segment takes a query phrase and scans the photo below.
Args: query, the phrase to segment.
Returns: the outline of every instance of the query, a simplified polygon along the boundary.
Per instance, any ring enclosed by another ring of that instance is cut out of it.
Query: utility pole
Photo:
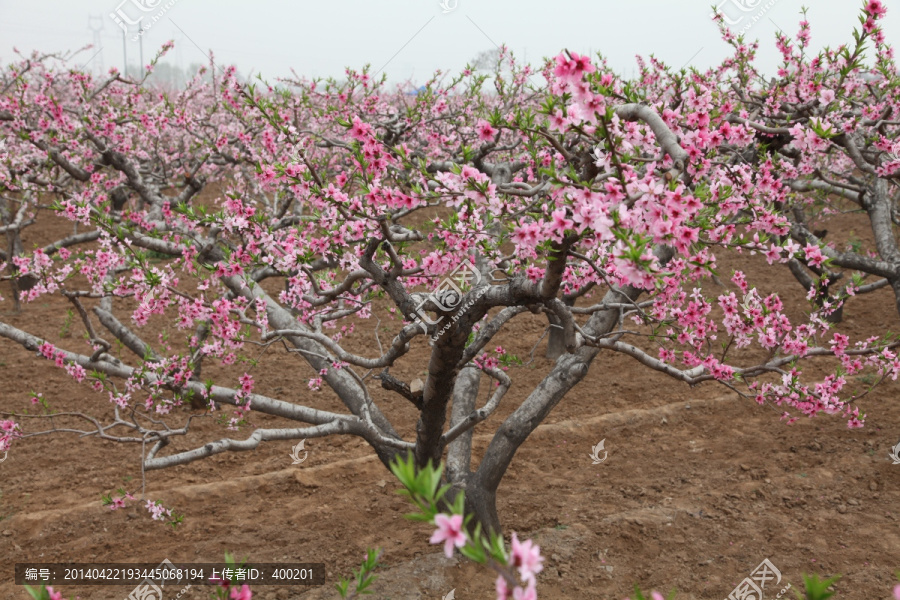
[[[142,79],[145,73],[144,69],[143,50],[143,34],[144,30],[142,29],[139,33],[139,37],[140,59],[140,75]]]
[[[127,79],[128,73],[127,50],[127,26],[125,26],[122,31],[123,41],[123,74]]]
[[[104,73],[104,68],[102,52],[102,35],[104,18],[103,18],[102,14],[97,16],[89,15],[89,28],[93,34],[93,44],[96,49],[96,52],[99,54],[97,63],[95,63],[95,70],[99,71],[100,76]],[[99,26],[94,26],[95,19]]]
[[[184,37],[183,34],[180,34],[175,46],[175,52],[178,70],[177,79],[177,86],[182,89],[185,86],[187,77],[184,70],[182,49]]]

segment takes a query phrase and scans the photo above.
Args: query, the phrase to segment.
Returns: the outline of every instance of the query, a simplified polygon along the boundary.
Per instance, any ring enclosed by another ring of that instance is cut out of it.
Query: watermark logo
[[[888,455],[892,460],[894,465],[900,464],[900,441],[898,444],[892,448],[892,452]]]
[[[592,453],[588,456],[593,460],[593,465],[600,464],[606,460],[608,453],[604,448],[605,438],[592,448]],[[604,453],[601,459],[598,452],[603,451]]]
[[[304,447],[305,443],[305,438],[292,448],[292,454],[290,455],[292,459],[292,464],[300,464],[304,462],[308,456],[308,451],[305,451]],[[302,450],[303,452],[303,456],[301,459],[299,455]]]
[[[158,21],[162,18],[168,10],[176,4],[178,0],[169,0],[160,9],[161,0],[122,0],[114,12],[110,12],[110,17],[125,34],[129,33],[130,26],[137,26],[138,34],[131,41],[136,41]],[[148,13],[156,11],[152,16]]]
[[[7,459],[8,455],[8,451],[4,451],[3,453],[3,457],[1,458],[0,459],[0,463],[4,462]],[[900,446],[899,444],[898,446]]]
[[[435,320],[430,319],[423,309],[426,303],[432,302],[442,312],[456,312],[438,333],[431,338],[432,344],[455,323],[487,290],[487,285],[465,303],[463,301],[467,291],[477,288],[482,280],[482,275],[469,260],[465,260],[448,275],[439,285],[437,289],[426,297],[414,310],[415,318],[414,322],[421,326],[423,332],[427,334],[427,325],[436,325],[444,320],[444,316],[439,317]]]
[[[752,574],[736,586],[729,595],[726,600],[763,600],[765,587],[770,581],[774,580],[774,584],[769,585],[770,590],[781,583],[782,576],[780,570],[775,567],[767,558],[751,573]],[[789,582],[774,598],[779,599],[792,587]]]
[[[440,5],[442,9],[443,14],[447,14],[455,10],[458,6],[458,0],[441,0]]]
[[[442,600],[455,600],[455,588],[450,591],[450,592],[443,596],[442,595]]]
[[[720,16],[727,25],[731,27],[741,26],[739,33],[743,33],[747,31],[762,18],[765,13],[779,1],[777,0],[769,0],[763,4],[764,0],[723,0],[716,7],[714,12],[710,15],[712,19]]]
[[[161,588],[151,581],[147,580],[138,585],[129,595],[126,600],[162,600],[163,597]]]
[[[289,157],[292,164],[303,164],[305,159],[304,150],[300,144],[296,144],[291,150]]]
[[[125,600],[163,600],[163,589],[165,585],[162,581],[167,578],[162,577],[158,579],[146,579],[135,587]],[[165,559],[157,566],[156,570],[173,571],[179,570],[171,561]],[[175,597],[176,600],[182,598],[192,586],[188,583]]]
[[[140,25],[145,15],[141,14],[153,11],[162,0],[122,0],[114,12],[109,15],[123,31],[127,34],[130,26],[136,25]],[[139,15],[137,19],[132,19],[132,14]],[[126,11],[125,5],[130,5],[130,9]]]

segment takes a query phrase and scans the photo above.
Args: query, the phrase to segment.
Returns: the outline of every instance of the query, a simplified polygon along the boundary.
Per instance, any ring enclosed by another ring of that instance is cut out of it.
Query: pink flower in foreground
[[[498,131],[489,124],[486,120],[480,119],[477,124],[477,128],[478,135],[480,140],[486,142],[491,141]]]
[[[497,600],[506,600],[509,598],[510,594],[506,580],[503,575],[499,575],[495,583],[496,597]]]
[[[8,450],[13,440],[21,436],[21,432],[17,423],[11,420],[0,420],[0,453]]]
[[[574,222],[566,217],[566,212],[564,208],[551,212],[552,222],[546,225],[549,235],[558,241],[562,241],[565,230],[574,229]]]
[[[539,546],[533,544],[532,540],[527,540],[524,542],[519,542],[517,536],[514,532],[512,535],[512,547],[511,566],[517,567],[523,581],[535,581],[535,574],[540,572],[543,568],[542,564],[543,558],[540,554],[540,550]]]
[[[513,600],[537,600],[536,583],[531,579],[525,589],[517,586],[513,591]]]
[[[808,244],[804,249],[806,260],[812,265],[818,267],[825,261],[826,257],[821,252],[820,247]]]
[[[900,584],[894,587],[893,592],[893,593],[895,600],[900,600]]]
[[[515,228],[511,238],[517,245],[529,247],[533,248],[538,244],[541,238],[542,228],[540,224],[534,223],[529,223]]]
[[[886,14],[887,10],[884,6],[880,0],[870,0],[864,8],[865,12],[877,19]]]
[[[368,137],[372,129],[371,125],[360,120],[358,116],[354,116],[350,130],[351,137],[359,141],[365,141]]]
[[[244,584],[239,591],[237,588],[232,588],[230,595],[231,600],[252,600],[252,592],[248,585]]]
[[[61,592],[55,592],[52,586],[48,586],[46,589],[49,595],[49,600],[63,600],[63,596],[62,596]]]
[[[467,539],[466,534],[462,531],[463,521],[462,515],[456,515],[448,516],[444,514],[437,514],[434,519],[434,523],[438,528],[433,534],[430,539],[430,543],[436,544],[444,541],[444,550],[447,557],[451,558],[453,554],[453,547],[461,547],[465,545]]]
[[[241,385],[241,390],[244,394],[248,394],[252,391],[254,382],[252,376],[246,373],[239,378]]]
[[[506,580],[501,574],[497,580],[495,585],[496,591],[496,600],[508,600],[511,598],[514,600],[537,600],[536,582],[530,579],[525,588],[517,586],[510,590]]]

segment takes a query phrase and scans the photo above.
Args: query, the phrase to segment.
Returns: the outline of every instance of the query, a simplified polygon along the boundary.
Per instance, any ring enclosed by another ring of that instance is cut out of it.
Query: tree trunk
[[[10,275],[10,288],[14,306],[14,312],[19,313],[21,309],[20,298],[20,291],[24,288],[17,277],[19,270],[13,261],[14,258],[21,255],[23,251],[23,245],[21,241],[20,232],[13,228],[6,231],[7,245],[7,269]],[[14,221],[13,212],[10,211],[5,201],[0,200],[0,224],[7,226],[12,226]],[[29,282],[31,285],[24,289],[30,289],[36,281],[32,276]]]
[[[448,445],[446,479],[453,486],[448,495],[451,501],[461,491],[465,492],[465,512],[474,516],[471,525],[472,533],[476,524],[481,523],[483,531],[501,533],[502,531],[496,506],[496,492],[479,485],[470,469],[471,465],[471,449],[474,429],[470,429]],[[473,367],[466,367],[461,370],[454,385],[450,424],[451,428],[463,420],[476,408],[479,386],[482,376],[482,371]]]
[[[483,532],[488,533],[493,532],[502,535],[502,530],[496,505],[496,490],[491,490],[480,484],[473,473],[470,473],[461,480],[451,483],[452,487],[445,496],[442,502],[441,510],[449,511],[449,505],[453,503],[460,492],[465,494],[464,510],[466,515],[473,515],[468,527],[469,533],[473,534],[476,526],[480,524]]]
[[[564,333],[558,318],[554,315],[549,315],[550,329],[546,354],[546,358],[552,360],[556,360],[566,352],[565,343],[565,338]]]
[[[582,346],[573,352],[562,355],[548,374],[497,430],[484,454],[478,469],[468,483],[468,487],[474,491],[473,509],[478,509],[486,520],[485,527],[492,523],[491,505],[495,514],[497,509],[490,499],[495,496],[500,483],[518,449],[569,391],[585,377],[590,366],[600,350],[594,347]],[[618,310],[605,310],[593,314],[583,328],[591,336],[606,334],[612,331],[618,323],[619,314]],[[623,297],[635,302],[640,297],[642,290],[628,286],[607,291],[603,299],[605,303],[621,302]],[[655,252],[662,265],[667,264],[674,254],[674,250],[666,246],[657,246]]]
[[[473,528],[476,523],[480,523],[483,531],[487,534],[491,533],[502,534],[502,530],[496,505],[496,492],[477,485],[473,485],[466,488],[465,503],[465,509],[467,514],[473,514],[474,518],[472,521]]]
[[[546,355],[546,359],[555,360],[567,352],[566,347],[565,334],[560,321],[558,317],[552,313],[547,315],[550,325],[550,330]],[[574,300],[564,297],[562,302],[569,307],[574,306]]]
[[[843,304],[841,306],[826,316],[825,316],[824,320],[830,323],[841,323],[843,318],[843,308],[844,308]],[[830,297],[829,299],[834,303],[835,299]]]
[[[471,366],[462,369],[457,377],[454,386],[450,422],[450,429],[465,420],[475,409],[482,371]],[[472,442],[474,427],[465,432],[447,446],[447,478],[451,483],[464,482],[470,474]]]
[[[900,277],[888,280],[890,283],[895,295],[895,305],[899,315],[900,313]]]

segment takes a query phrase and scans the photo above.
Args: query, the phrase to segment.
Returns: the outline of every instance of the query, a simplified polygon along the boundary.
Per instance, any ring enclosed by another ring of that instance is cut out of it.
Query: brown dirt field
[[[860,402],[868,416],[865,429],[848,431],[845,420],[823,416],[786,425],[774,407],[761,407],[711,383],[692,388],[642,368],[628,357],[603,352],[595,362],[586,380],[567,396],[519,452],[499,491],[499,508],[505,531],[536,539],[547,559],[537,584],[541,599],[625,598],[637,582],[643,589],[678,590],[680,600],[723,598],[766,557],[798,588],[804,573],[843,574],[836,587],[840,600],[888,598],[900,561],[900,465],[892,465],[887,453],[900,439],[899,384],[889,381]],[[63,434],[20,440],[0,467],[0,598],[21,600],[27,592],[11,583],[14,562],[222,562],[225,550],[258,562],[325,562],[329,584],[318,589],[257,587],[253,598],[268,600],[337,598],[331,583],[358,566],[369,546],[385,549],[371,598],[440,598],[454,588],[456,599],[493,598],[493,573],[465,560],[447,560],[427,541],[432,527],[403,519],[412,507],[394,492],[399,486],[361,439],[334,438],[307,440],[308,461],[291,465],[291,442],[267,443],[252,452],[226,454],[147,475],[147,495],[187,515],[177,531],[153,520],[137,505],[111,513],[99,500],[120,486],[140,492],[140,448]],[[73,383],[64,373],[8,341],[0,341],[0,411],[26,410],[29,390],[41,391],[55,410],[90,410],[101,415],[111,413],[107,399]],[[307,390],[310,369],[294,356],[272,349],[252,371],[259,392],[336,411],[341,406],[332,394]],[[0,306],[3,320],[71,350],[84,351],[83,326],[76,320],[65,339],[59,338],[67,306],[61,298],[42,298],[15,315],[8,297]],[[887,330],[900,331],[900,324],[889,289],[851,301],[841,327],[856,339]],[[542,343],[531,366],[511,369],[514,384],[499,411],[476,431],[476,455],[485,449],[490,433],[549,370]],[[720,263],[723,282],[738,264],[763,291],[781,290],[787,304],[802,301],[802,291],[784,267],[766,265],[759,257],[740,257],[740,262]],[[526,357],[546,324],[530,313],[514,321],[498,340],[510,352]],[[415,408],[373,386],[373,397],[406,436],[414,430]],[[199,419],[190,436],[172,445],[179,451],[229,434],[213,419]],[[130,587],[63,587],[64,595],[101,600],[125,598]],[[72,226],[54,220],[26,231],[26,247],[63,236]],[[841,240],[866,225],[855,216],[844,216],[829,224],[830,239]],[[408,381],[423,372],[422,354],[413,354],[391,372]],[[592,465],[588,452],[603,438],[610,457],[601,465]],[[365,351],[373,325],[353,336],[350,347]],[[256,413],[251,420],[257,426],[276,426],[280,420]],[[210,588],[193,587],[182,599],[208,598]],[[166,327],[158,318],[148,328],[151,340]],[[125,305],[116,305],[118,316],[126,321]]]

